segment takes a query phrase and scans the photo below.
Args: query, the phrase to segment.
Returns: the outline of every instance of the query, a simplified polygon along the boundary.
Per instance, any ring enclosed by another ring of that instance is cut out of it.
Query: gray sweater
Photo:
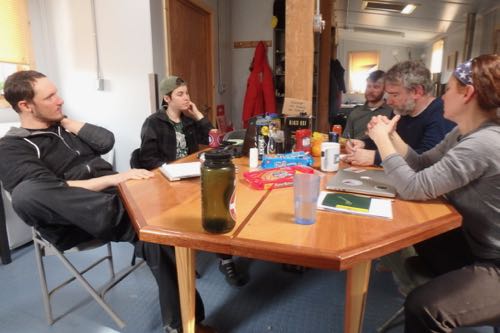
[[[444,195],[463,217],[463,230],[473,253],[480,259],[486,259],[500,262],[500,126],[489,121],[476,130],[464,136],[460,135],[458,128],[453,129],[442,142],[430,150],[419,155],[410,148],[405,158],[398,154],[391,154],[382,163],[386,173],[390,175],[401,198],[413,200],[425,200]]]

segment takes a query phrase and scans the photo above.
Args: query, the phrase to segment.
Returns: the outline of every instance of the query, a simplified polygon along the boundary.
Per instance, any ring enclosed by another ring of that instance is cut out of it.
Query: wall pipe
[[[101,68],[100,63],[100,59],[98,43],[97,28],[96,15],[95,4],[95,0],[91,0],[92,22],[93,20],[93,34],[95,46],[96,58],[96,72],[98,83],[98,88],[99,86],[99,82],[102,78]]]

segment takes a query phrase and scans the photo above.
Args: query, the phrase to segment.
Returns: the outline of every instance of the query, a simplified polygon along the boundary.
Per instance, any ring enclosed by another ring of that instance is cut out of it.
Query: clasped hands
[[[370,122],[367,125],[367,133],[372,140],[376,143],[382,138],[389,137],[393,134],[396,128],[396,125],[400,118],[400,115],[396,115],[391,119],[389,119],[385,116],[379,115],[371,118]]]
[[[347,153],[343,160],[353,165],[364,166],[374,165],[375,160],[375,151],[371,150],[365,149],[365,143],[361,140],[353,139],[346,142],[346,149]],[[367,130],[366,132],[372,140],[376,143],[384,136],[389,136],[394,132],[397,123],[401,116],[397,115],[390,120],[385,116],[378,115],[371,118],[370,122],[367,125]]]

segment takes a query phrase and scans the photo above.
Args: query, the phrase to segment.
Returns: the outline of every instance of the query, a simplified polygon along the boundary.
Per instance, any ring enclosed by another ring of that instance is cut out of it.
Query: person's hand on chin
[[[196,105],[192,102],[189,102],[189,106],[187,109],[183,109],[182,112],[184,115],[197,121],[201,120],[204,116],[203,115],[198,109]]]

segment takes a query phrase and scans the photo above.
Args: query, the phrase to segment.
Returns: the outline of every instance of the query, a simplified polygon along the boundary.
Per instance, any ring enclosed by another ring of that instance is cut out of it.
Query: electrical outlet
[[[104,90],[104,79],[100,78],[98,78],[96,82],[96,87],[98,91],[100,91]]]
[[[320,14],[315,14],[313,18],[313,31],[317,33],[320,33],[324,30],[325,26],[325,22],[322,18],[322,15]]]

